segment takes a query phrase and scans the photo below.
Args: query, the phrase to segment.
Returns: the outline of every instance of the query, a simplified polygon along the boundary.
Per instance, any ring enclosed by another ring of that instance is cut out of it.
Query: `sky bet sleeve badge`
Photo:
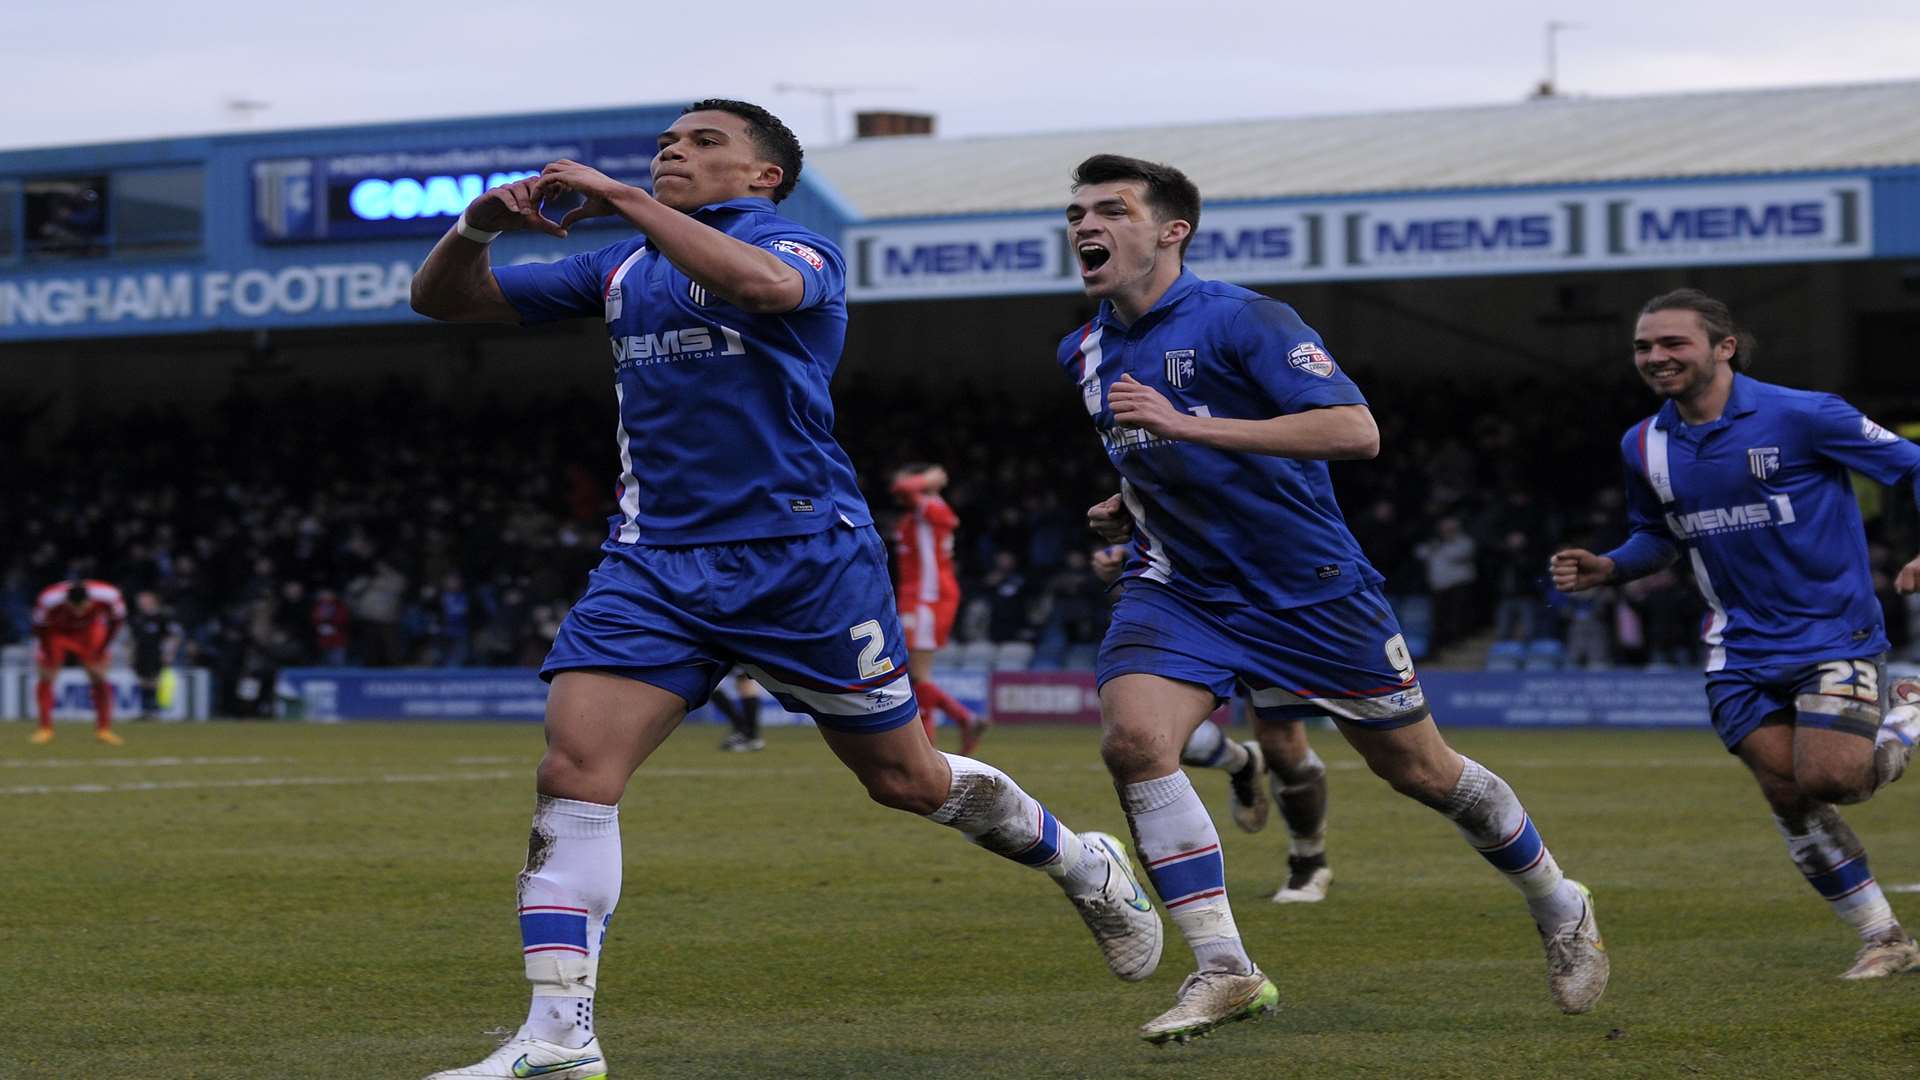
[[[1288,360],[1291,366],[1323,378],[1330,377],[1334,369],[1334,363],[1329,355],[1318,345],[1312,342],[1306,342],[1297,346],[1288,353]]]

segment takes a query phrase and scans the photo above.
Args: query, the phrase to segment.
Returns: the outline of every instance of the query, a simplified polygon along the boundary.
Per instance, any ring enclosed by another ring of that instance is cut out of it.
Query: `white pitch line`
[[[93,784],[20,786],[0,788],[0,796],[13,795],[100,794],[164,791],[311,786],[344,786],[368,784],[410,784],[504,780],[522,776],[520,772],[490,771],[485,772],[401,774],[355,777],[326,776],[308,777],[270,777],[209,781],[156,781],[115,784]]]
[[[220,780],[147,781],[112,784],[29,785],[0,787],[0,796],[20,795],[95,794],[314,786],[346,786],[366,784],[404,784],[520,780],[531,779],[531,770],[523,769],[432,773],[398,774],[386,773],[356,776],[266,777]],[[748,769],[719,767],[674,768],[643,769],[637,776],[642,784],[649,778],[668,779],[695,779],[724,778],[749,781],[774,776],[801,776],[818,774],[819,768]]]
[[[53,768],[91,766],[116,767],[163,767],[229,765],[254,765],[274,763],[292,763],[296,758],[273,758],[261,756],[230,756],[226,757],[179,757],[60,759],[23,759],[0,761],[0,768]]]

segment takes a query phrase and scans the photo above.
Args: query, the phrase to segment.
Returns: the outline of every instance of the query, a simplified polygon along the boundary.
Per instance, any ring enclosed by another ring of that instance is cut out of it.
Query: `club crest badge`
[[[1778,447],[1749,448],[1747,454],[1750,471],[1756,478],[1765,481],[1780,469],[1780,452]]]
[[[1167,383],[1174,388],[1186,388],[1195,379],[1196,349],[1182,349],[1165,351],[1165,372]]]
[[[1335,367],[1333,360],[1318,344],[1307,342],[1297,346],[1288,353],[1288,362],[1292,367],[1323,378],[1330,377]]]

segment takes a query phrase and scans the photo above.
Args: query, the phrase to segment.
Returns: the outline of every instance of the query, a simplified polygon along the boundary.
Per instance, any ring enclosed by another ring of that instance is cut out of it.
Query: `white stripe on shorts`
[[[896,679],[881,686],[865,690],[842,692],[824,691],[790,685],[772,677],[761,668],[749,663],[741,665],[759,684],[770,692],[791,697],[812,711],[831,716],[867,716],[883,714],[913,700],[913,693],[906,671],[901,671]]]
[[[1269,708],[1298,705],[1310,705],[1334,717],[1358,721],[1378,721],[1403,716],[1427,708],[1423,689],[1416,683],[1411,687],[1380,696],[1365,698],[1307,698],[1279,688],[1249,689],[1249,699],[1256,708]]]

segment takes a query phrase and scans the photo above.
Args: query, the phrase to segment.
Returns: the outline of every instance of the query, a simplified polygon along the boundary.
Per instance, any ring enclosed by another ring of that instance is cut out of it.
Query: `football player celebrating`
[[[1325,461],[1374,457],[1379,435],[1363,396],[1291,307],[1246,289],[1196,277],[1182,263],[1202,207],[1196,185],[1171,166],[1103,153],[1079,165],[1065,217],[1087,295],[1101,302],[1095,318],[1063,339],[1057,356],[1122,479],[1121,492],[1090,509],[1089,523],[1106,538],[1132,538],[1119,599],[1096,663],[1104,730],[1102,748],[1152,883],[1195,956],[1197,971],[1181,985],[1175,1006],[1140,1029],[1148,1041],[1179,1040],[1272,1008],[1278,993],[1249,956],[1230,911],[1217,832],[1179,764],[1180,748],[1239,682],[1268,716],[1330,716],[1375,773],[1452,821],[1472,846],[1518,887],[1546,945],[1551,1000],[1565,1012],[1591,1010],[1604,989],[1609,967],[1586,889],[1564,877],[1510,785],[1449,747],[1432,718],[1392,611],[1335,501]]]
[[[1723,744],[1752,771],[1798,869],[1863,943],[1845,979],[1879,978],[1920,967],[1920,949],[1899,923],[1871,873],[1863,845],[1839,815],[1835,805],[1862,801],[1904,773],[1920,728],[1920,681],[1885,679],[1884,654],[1889,647],[1872,582],[1865,533],[1848,476],[1851,468],[1883,483],[1909,485],[1920,499],[1920,448],[1875,424],[1838,397],[1767,384],[1742,374],[1754,350],[1725,304],[1695,289],[1681,289],[1648,300],[1637,320],[1632,344],[1635,368],[1663,403],[1656,414],[1628,429],[1621,443],[1632,535],[1623,545],[1600,556],[1581,548],[1556,552],[1549,566],[1557,589],[1575,592],[1643,577],[1685,558],[1710,611],[1702,637],[1708,649],[1705,678],[1712,723]],[[1920,590],[1920,557],[1900,569],[1895,584],[1902,593]]]
[[[1112,971],[1126,979],[1146,978],[1158,962],[1161,926],[1117,840],[1070,830],[1003,772],[971,758],[937,752],[921,731],[883,545],[833,429],[829,383],[840,359],[846,327],[845,261],[829,241],[774,212],[800,178],[802,149],[790,130],[762,107],[714,98],[694,104],[659,137],[651,195],[570,160],[479,196],[436,246],[414,279],[414,308],[436,318],[527,323],[582,316],[604,320],[614,356],[621,470],[617,516],[583,598],[569,611],[541,673],[552,682],[527,862],[519,878],[519,920],[532,1000],[526,1024],[484,1060],[437,1077],[596,1080],[609,1072],[592,1024],[598,958],[620,892],[623,857],[617,804],[633,773],[738,662],[787,709],[812,715],[824,740],[880,804],[918,814],[1057,882],[1095,933]],[[506,228],[559,233],[578,219],[617,215],[633,232],[598,250],[553,263],[491,268],[486,246]],[[563,193],[586,197],[556,225],[540,209]]]

